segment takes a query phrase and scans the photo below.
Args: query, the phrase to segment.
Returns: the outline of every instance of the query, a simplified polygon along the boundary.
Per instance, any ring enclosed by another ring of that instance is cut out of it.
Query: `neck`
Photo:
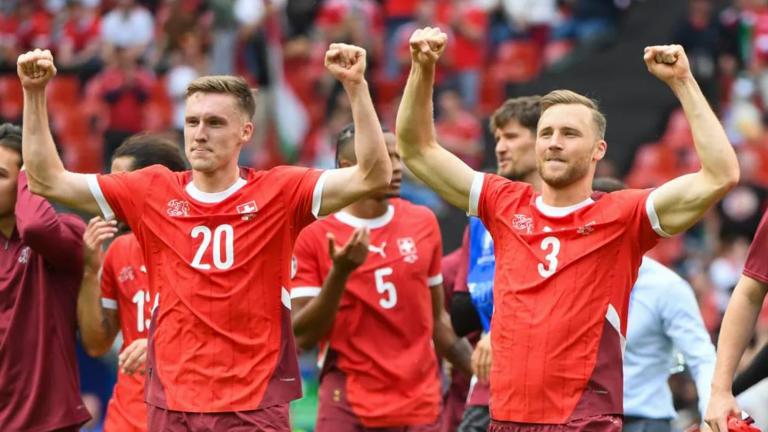
[[[203,192],[210,193],[220,192],[225,190],[234,184],[237,180],[239,176],[239,167],[235,164],[234,166],[210,172],[205,172],[192,170],[192,182],[196,188]]]
[[[355,202],[344,208],[344,211],[356,217],[363,219],[371,219],[379,217],[386,213],[389,205],[389,200],[387,199],[366,198]]]
[[[15,215],[16,214],[12,214],[4,217],[0,217],[0,232],[6,239],[10,239],[16,224]]]
[[[577,204],[589,198],[592,194],[591,182],[579,181],[562,188],[554,188],[545,182],[541,182],[541,194],[544,203],[551,206],[560,207],[566,207]]]
[[[520,180],[523,182],[530,184],[536,192],[540,192],[542,189],[542,182],[541,178],[536,170],[535,170]]]

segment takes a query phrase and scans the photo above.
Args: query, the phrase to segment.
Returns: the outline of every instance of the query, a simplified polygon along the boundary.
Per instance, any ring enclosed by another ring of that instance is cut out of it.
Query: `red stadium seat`
[[[48,93],[48,103],[51,108],[55,109],[60,106],[72,109],[77,107],[80,96],[80,80],[75,76],[67,75],[58,76],[50,82],[47,89]]]
[[[15,121],[21,118],[23,107],[23,94],[21,86],[17,76],[13,74],[9,74],[0,76],[0,117],[10,121]]]

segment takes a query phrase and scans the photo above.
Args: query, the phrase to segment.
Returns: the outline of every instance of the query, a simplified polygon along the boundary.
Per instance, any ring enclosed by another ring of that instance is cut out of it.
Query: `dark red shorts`
[[[491,432],[621,432],[623,423],[622,417],[613,415],[599,415],[572,421],[566,424],[540,424],[508,422],[492,420],[488,431]]]
[[[324,374],[318,393],[319,404],[315,432],[442,432],[442,420],[440,415],[434,423],[424,425],[405,426],[397,427],[366,428],[359,420],[346,399],[345,375],[335,369]]]
[[[173,432],[200,431],[211,432],[224,431],[243,432],[247,431],[290,432],[289,411],[289,404],[283,404],[257,410],[233,412],[213,413],[196,413],[173,411],[148,405],[148,430],[155,432]]]

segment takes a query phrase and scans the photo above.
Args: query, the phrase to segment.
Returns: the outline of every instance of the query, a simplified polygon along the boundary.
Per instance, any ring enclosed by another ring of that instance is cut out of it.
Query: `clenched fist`
[[[444,51],[447,43],[447,35],[438,28],[426,27],[425,28],[416,30],[412,35],[409,41],[412,61],[414,63],[427,66],[431,66],[435,64]]]
[[[19,56],[17,60],[17,73],[20,79],[22,87],[26,90],[33,90],[44,89],[49,81],[55,76],[57,71],[53,61],[53,56],[49,50],[45,50],[35,49]]]
[[[366,51],[358,46],[339,43],[332,43],[325,54],[325,66],[333,76],[343,84],[359,84],[363,82],[366,68]]]
[[[682,46],[678,45],[662,45],[656,46],[646,47],[644,53],[644,60],[649,71],[655,76],[668,84],[675,80],[692,78],[692,74],[689,62]]]

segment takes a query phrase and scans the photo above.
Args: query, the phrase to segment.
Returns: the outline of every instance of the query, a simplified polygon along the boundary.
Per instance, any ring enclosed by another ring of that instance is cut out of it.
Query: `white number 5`
[[[390,276],[393,272],[392,268],[388,267],[376,269],[374,273],[377,291],[381,294],[387,294],[387,298],[381,298],[379,301],[380,306],[385,309],[391,309],[397,304],[397,292],[394,284],[391,282],[384,281],[384,276]]]
[[[554,274],[557,268],[558,264],[557,256],[560,250],[560,242],[558,238],[551,236],[543,239],[541,245],[541,250],[547,251],[551,245],[552,251],[544,257],[548,262],[548,267],[546,267],[541,263],[538,264],[538,272],[543,278],[547,278]]]

